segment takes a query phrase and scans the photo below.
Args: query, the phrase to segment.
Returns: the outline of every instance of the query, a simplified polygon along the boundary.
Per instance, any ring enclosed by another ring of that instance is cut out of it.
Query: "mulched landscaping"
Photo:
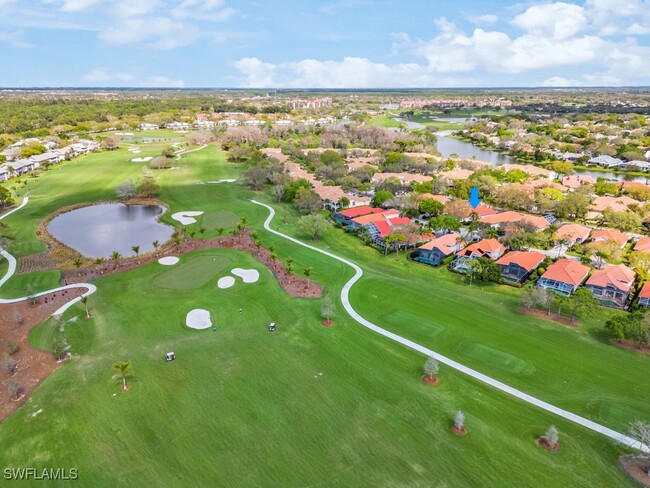
[[[424,383],[428,385],[433,386],[437,385],[439,383],[439,379],[437,377],[433,376],[433,377],[426,375],[422,375],[421,379]]]
[[[468,434],[468,431],[466,427],[464,427],[464,426],[460,428],[456,427],[456,425],[452,425],[451,430],[455,435],[460,436],[464,436]]]
[[[577,320],[571,322],[570,318],[557,314],[553,312],[549,315],[546,311],[532,308],[518,307],[517,312],[527,315],[537,317],[548,321],[552,321],[568,327],[573,328],[580,326],[581,322]]]
[[[619,458],[619,462],[621,466],[630,477],[635,481],[646,488],[650,488],[650,476],[648,476],[647,472],[650,466],[650,464],[647,460],[638,458],[638,457],[631,455],[624,455]]]
[[[644,354],[650,355],[650,345],[646,345],[639,347],[638,343],[630,340],[624,340],[610,339],[610,343],[616,346],[627,350]]]
[[[551,444],[543,437],[541,437],[536,440],[537,444],[544,448],[546,450],[550,452],[556,452],[560,450],[560,448],[559,444]]]
[[[2,422],[25,402],[33,390],[52,372],[61,364],[55,360],[51,353],[38,350],[31,346],[28,341],[28,337],[31,330],[48,318],[55,311],[66,303],[86,292],[86,288],[81,288],[55,292],[38,297],[33,305],[26,300],[12,304],[0,304],[0,346],[3,350],[0,354],[3,359],[2,369],[0,375],[0,422]],[[22,389],[21,397],[16,401],[12,401],[8,392],[8,386],[11,381],[16,381]],[[7,374],[4,368],[4,360],[9,356],[18,363],[18,369],[12,374]],[[10,356],[6,350],[7,341],[14,341],[18,347],[18,351]],[[18,324],[13,320],[16,312],[22,316],[22,323]]]

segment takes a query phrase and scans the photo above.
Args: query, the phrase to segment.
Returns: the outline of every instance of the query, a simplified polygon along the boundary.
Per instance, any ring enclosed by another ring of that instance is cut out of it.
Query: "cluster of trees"
[[[605,322],[605,329],[612,338],[619,341],[624,339],[633,341],[637,343],[639,348],[647,345],[650,340],[650,314],[646,314],[645,311],[636,311],[629,313],[620,313],[613,316]]]
[[[584,318],[594,314],[598,309],[599,303],[588,289],[584,288],[579,288],[570,298],[546,289],[534,287],[530,287],[525,289],[521,296],[521,302],[523,307],[528,308],[539,308],[543,309],[550,315],[553,307],[557,306],[557,314],[561,316],[563,305],[568,301],[572,322],[577,318]]]
[[[145,174],[139,179],[137,183],[132,180],[123,183],[118,186],[115,191],[117,197],[121,200],[127,200],[136,196],[137,195],[141,195],[147,197],[153,197],[157,195],[160,188],[156,182],[152,175]]]

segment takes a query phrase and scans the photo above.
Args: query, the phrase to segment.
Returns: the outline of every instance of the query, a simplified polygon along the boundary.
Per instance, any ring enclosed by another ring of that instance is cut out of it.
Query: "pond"
[[[110,203],[84,207],[64,213],[51,220],[47,227],[48,232],[58,240],[88,257],[95,258],[99,257],[110,258],[113,251],[117,251],[123,256],[135,255],[132,246],[139,246],[139,253],[143,254],[154,250],[153,242],[157,241],[161,244],[170,238],[174,229],[158,221],[158,217],[165,211],[164,207],[152,205],[128,205],[117,203]]]

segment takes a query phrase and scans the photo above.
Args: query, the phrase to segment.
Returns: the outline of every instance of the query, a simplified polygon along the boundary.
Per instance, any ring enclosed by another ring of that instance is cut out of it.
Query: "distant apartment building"
[[[325,98],[311,99],[298,99],[292,100],[288,102],[292,109],[300,109],[319,108],[328,107],[332,105],[332,97],[323,97]]]

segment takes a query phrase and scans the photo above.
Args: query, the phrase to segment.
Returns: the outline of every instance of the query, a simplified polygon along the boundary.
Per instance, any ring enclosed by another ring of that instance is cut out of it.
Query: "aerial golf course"
[[[629,451],[608,438],[532,406],[442,365],[439,385],[431,388],[420,380],[425,357],[364,328],[347,315],[339,300],[341,289],[355,272],[344,264],[264,230],[268,209],[250,202],[251,198],[275,207],[274,229],[296,238],[296,210],[234,182],[199,184],[241,177],[242,167],[226,161],[225,154],[210,146],[175,159],[174,168],[153,172],[161,190],[157,198],[169,208],[160,221],[206,239],[231,233],[241,218],[282,261],[292,258],[296,275],[312,267],[312,277],[337,304],[333,328],[321,325],[321,300],[288,296],[269,269],[246,252],[233,249],[202,249],[178,255],[180,261],[168,267],[154,261],[91,281],[98,289],[87,301],[93,317],[86,321],[81,303],[69,308],[61,319],[71,357],[42,382],[21,408],[0,424],[0,466],[77,467],[81,486],[141,486],[145,478],[150,486],[449,486],[524,486],[591,487],[636,486],[617,465],[618,456]],[[385,257],[333,227],[314,245],[358,264],[365,274],[349,293],[354,310],[376,324],[545,401],[621,432],[637,417],[650,418],[648,357],[612,347],[600,332],[608,311],[574,329],[516,313],[520,290],[493,285],[468,286],[455,274],[408,262],[402,254]],[[36,237],[39,221],[68,205],[115,200],[115,186],[140,175],[142,167],[125,148],[86,156],[43,172],[20,189],[18,202],[27,193],[30,203],[4,220],[13,238],[6,248],[16,259],[44,251],[47,245]],[[60,286],[60,273],[53,270],[14,275],[0,290],[2,299],[24,296],[29,285],[36,293]],[[50,318],[30,332],[30,344],[46,351],[62,327]],[[186,315],[193,309],[208,310],[216,329],[196,330],[186,327]],[[551,454],[534,442],[552,424],[559,427],[561,450]],[[216,283],[237,268],[259,271],[259,279],[249,284],[235,275],[234,285],[221,290]],[[117,361],[132,361],[134,374],[123,392],[110,367]],[[465,411],[468,436],[456,437],[450,430],[456,410]],[[203,212],[185,226],[170,217],[177,212]],[[164,145],[151,144],[141,156],[155,155]],[[174,350],[177,360],[166,364],[163,354]],[[270,321],[278,324],[275,333],[267,331]],[[0,277],[6,272],[6,262],[0,262]]]

